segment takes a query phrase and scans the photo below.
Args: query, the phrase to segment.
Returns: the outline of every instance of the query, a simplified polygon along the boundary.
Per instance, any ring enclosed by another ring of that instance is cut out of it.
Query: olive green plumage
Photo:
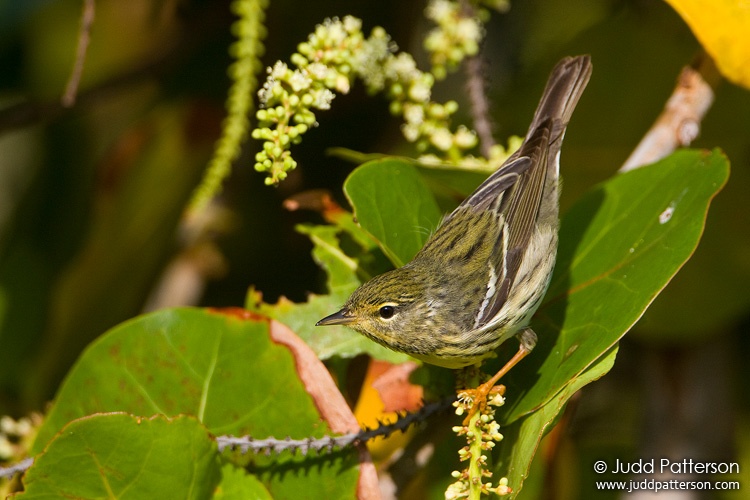
[[[554,266],[557,246],[560,148],[567,123],[590,77],[591,64],[588,56],[562,59],[553,70],[524,142],[519,149],[469,197],[446,218],[412,261],[400,268],[375,277],[358,288],[339,311],[319,321],[318,325],[343,324],[388,347],[435,365],[456,368],[476,363],[491,355],[500,344],[516,334],[529,351],[537,339],[527,324],[544,297]]]

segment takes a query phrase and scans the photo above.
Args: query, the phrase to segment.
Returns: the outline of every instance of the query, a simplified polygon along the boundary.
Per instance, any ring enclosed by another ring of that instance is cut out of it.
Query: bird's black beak
[[[316,326],[342,325],[346,325],[354,322],[354,317],[350,316],[345,308],[341,310],[326,317],[320,320],[316,324]]]

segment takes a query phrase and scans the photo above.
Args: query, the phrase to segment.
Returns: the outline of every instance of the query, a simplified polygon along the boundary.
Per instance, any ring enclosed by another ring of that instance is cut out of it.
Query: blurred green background
[[[183,212],[219,137],[227,93],[231,15],[228,0],[98,0],[78,100],[71,109],[59,104],[74,61],[82,4],[79,0],[0,0],[0,415],[42,411],[72,363],[89,342],[109,328],[148,309],[186,303],[215,306],[241,305],[251,284],[270,302],[282,295],[299,302],[311,291],[322,291],[322,277],[309,255],[310,243],[293,229],[295,223],[322,220],[315,212],[284,210],[282,200],[309,189],[325,188],[344,204],[341,185],[352,165],[325,154],[327,148],[341,146],[365,152],[415,154],[400,136],[399,122],[388,114],[386,101],[355,86],[350,95],[336,97],[331,111],[318,114],[319,124],[292,153],[300,165],[278,189],[268,188],[251,166],[258,143],[249,140],[221,196],[203,218],[186,220]],[[740,461],[750,470],[749,402],[750,258],[750,92],[723,82],[694,147],[723,148],[733,165],[730,181],[711,207],[705,235],[697,252],[623,342],[614,370],[570,405],[558,443],[543,460],[558,496],[573,498],[593,487],[592,460],[678,453],[688,457]],[[651,0],[517,0],[506,15],[493,14],[482,53],[497,141],[524,132],[550,68],[564,55],[591,53],[594,66],[593,77],[568,130],[563,153],[563,210],[594,184],[613,175],[660,113],[682,67],[692,62],[701,49],[688,28],[667,4]],[[426,68],[421,40],[429,26],[421,14],[424,2],[407,0],[302,2],[273,0],[267,12],[264,66],[283,59],[326,17],[350,14],[362,18],[366,31],[380,24]],[[435,100],[458,100],[468,123],[461,71],[436,87]]]

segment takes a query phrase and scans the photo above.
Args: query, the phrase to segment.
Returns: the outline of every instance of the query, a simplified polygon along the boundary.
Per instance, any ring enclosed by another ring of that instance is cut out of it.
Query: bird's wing
[[[506,186],[500,195],[496,195],[489,208],[496,212],[502,227],[497,240],[495,250],[490,258],[488,274],[488,293],[478,311],[474,327],[481,328],[492,322],[508,298],[509,292],[521,265],[522,259],[534,231],[549,169],[547,165],[551,122],[540,126],[521,147],[518,160],[510,165],[511,169],[523,163],[524,167],[520,173],[513,172],[501,177],[513,178],[513,182]],[[487,197],[479,200],[482,204],[490,202],[488,193]],[[502,174],[503,168],[496,174]],[[495,183],[500,185],[502,180]],[[487,182],[493,181],[491,177]]]

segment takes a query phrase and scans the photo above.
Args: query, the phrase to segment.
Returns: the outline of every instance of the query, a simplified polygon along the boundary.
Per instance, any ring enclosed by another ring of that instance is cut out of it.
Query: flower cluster
[[[461,471],[453,471],[452,476],[457,480],[449,486],[446,492],[446,499],[473,498],[478,498],[483,494],[494,493],[501,496],[511,493],[507,478],[501,478],[497,485],[493,486],[491,482],[483,483],[484,479],[492,477],[492,472],[488,470],[487,457],[486,453],[493,449],[495,444],[504,438],[499,432],[500,427],[495,418],[495,408],[503,405],[505,401],[503,397],[505,387],[501,385],[494,388],[488,397],[487,401],[473,414],[466,425],[452,427],[457,436],[465,436],[468,444],[458,451],[459,457],[462,462],[468,461],[468,466]],[[456,414],[460,416],[470,411],[475,403],[469,393],[459,393],[459,399],[453,404],[456,408]]]
[[[431,55],[431,61],[436,78],[441,79],[445,78],[449,70],[453,70],[468,56],[475,56],[479,50],[479,44],[483,36],[481,22],[475,17],[466,16],[461,6],[458,2],[446,0],[431,0],[425,12],[426,17],[436,23],[436,27],[430,31],[424,41],[424,47]]]
[[[462,2],[449,0],[431,0],[425,11],[426,17],[435,23],[436,27],[430,31],[424,41],[424,47],[431,54],[432,72],[437,79],[444,79],[448,71],[453,70],[466,58],[477,54],[483,35],[483,24],[489,19],[489,11],[478,4],[483,4],[490,8],[501,12],[508,9],[509,5],[508,0],[490,0],[482,2],[466,0]]]
[[[0,461],[5,461],[25,455],[36,433],[36,429],[40,424],[40,420],[39,416],[35,414],[30,418],[26,417],[16,420],[8,416],[4,416],[0,417]]]
[[[435,81],[433,74],[419,71],[412,56],[406,53],[402,53],[387,60],[384,65],[384,73],[389,84],[387,94],[391,101],[390,112],[403,117],[402,133],[407,140],[416,143],[417,151],[424,152],[433,147],[443,156],[442,161],[459,162],[464,155],[464,151],[474,148],[477,143],[476,134],[464,126],[459,126],[455,133],[449,129],[451,117],[458,109],[458,104],[454,101],[449,101],[443,104],[431,102],[432,88]]]
[[[313,109],[328,110],[335,95],[333,91],[347,93],[355,76],[356,61],[361,60],[364,54],[374,55],[374,48],[383,44],[375,30],[369,40],[365,40],[361,30],[361,21],[348,15],[343,20],[329,19],[317,26],[315,32],[309,36],[307,41],[299,44],[297,52],[290,59],[297,69],[292,69],[282,62],[278,62],[268,70],[268,78],[258,94],[262,108],[256,114],[259,124],[252,134],[253,138],[264,141],[262,150],[256,154],[256,170],[269,173],[266,184],[276,184],[285,178],[288,171],[296,168],[296,163],[288,150],[291,145],[300,142],[302,134],[318,123]],[[388,52],[387,46],[383,51]]]
[[[477,145],[476,133],[464,126],[460,126],[453,132],[450,127],[451,117],[459,107],[455,100],[442,104],[431,101],[435,75],[418,69],[414,58],[408,53],[396,53],[397,47],[381,27],[374,28],[368,38],[363,37],[360,19],[348,16],[342,19],[332,18],[317,26],[306,42],[300,44],[290,60],[295,69],[280,61],[268,70],[268,78],[259,93],[262,108],[256,114],[258,126],[252,133],[253,138],[263,141],[262,150],[256,154],[255,170],[268,173],[267,184],[277,184],[297,165],[289,150],[292,144],[300,142],[302,135],[317,124],[315,110],[328,110],[336,92],[346,94],[356,78],[360,78],[371,93],[384,92],[391,101],[390,112],[403,117],[402,133],[407,140],[416,144],[417,150],[423,153],[433,149],[434,154],[425,157],[425,163],[451,164],[471,167],[486,168],[489,160],[493,166],[507,158],[508,152],[503,148],[496,148],[496,155],[488,159],[471,157],[465,153]]]

